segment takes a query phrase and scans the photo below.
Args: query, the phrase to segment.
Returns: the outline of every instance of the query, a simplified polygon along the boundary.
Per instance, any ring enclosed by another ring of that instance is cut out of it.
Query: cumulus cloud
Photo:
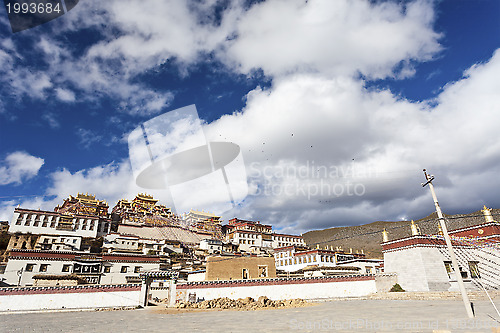
[[[51,37],[36,37],[33,43],[49,68],[44,73],[23,68],[14,42],[3,41],[6,47],[0,53],[2,80],[11,80],[17,95],[41,99],[52,93],[61,101],[72,102],[80,95],[90,102],[106,96],[118,101],[120,110],[136,115],[150,115],[160,113],[174,98],[172,91],[156,91],[137,79],[147,71],[161,71],[163,65],[174,64],[180,75],[189,75],[189,65],[200,63],[206,57],[222,62],[228,70],[249,75],[258,70],[273,81],[270,88],[255,88],[246,95],[246,107],[231,115],[226,115],[206,126],[208,139],[232,141],[240,145],[247,165],[251,194],[242,205],[226,215],[265,221],[289,232],[408,216],[418,218],[433,209],[427,190],[420,187],[424,166],[436,174],[438,194],[444,209],[477,209],[482,203],[499,205],[493,190],[499,185],[500,144],[494,135],[499,118],[499,96],[500,52],[496,52],[489,61],[470,68],[461,80],[448,84],[435,100],[415,103],[396,96],[388,90],[368,90],[364,80],[384,78],[402,79],[415,74],[415,63],[430,60],[441,52],[440,34],[434,31],[434,3],[430,1],[401,2],[325,0],[298,1],[270,0],[246,7],[243,1],[232,2],[215,15],[219,2],[127,1],[91,1],[72,10],[65,20],[54,20],[57,32]],[[65,169],[52,173],[52,184],[46,194],[60,199],[84,190],[111,201],[145,191],[136,186],[128,162],[123,161],[74,172]],[[99,30],[98,40],[77,54],[58,39],[63,33],[83,28]],[[3,182],[17,177],[4,171]],[[168,196],[158,193],[168,206]],[[83,140],[89,133],[80,132]]]
[[[433,207],[428,192],[419,186],[423,179],[422,168],[427,168],[437,175],[436,183],[441,200],[449,210],[476,210],[485,203],[498,203],[494,188],[500,186],[499,178],[491,176],[500,171],[500,146],[493,134],[499,119],[500,98],[496,92],[500,89],[497,78],[500,73],[500,50],[487,63],[475,65],[466,72],[464,78],[448,85],[433,103],[414,103],[394,96],[391,92],[367,90],[359,80],[332,78],[303,74],[276,81],[270,90],[256,89],[249,94],[246,107],[242,112],[225,116],[209,125],[207,132],[214,138],[220,136],[240,144],[244,153],[250,180],[257,195],[249,199],[237,214],[272,222],[279,227],[300,230],[384,219],[395,219],[399,216],[415,214],[420,218],[423,211],[431,212]]]
[[[255,69],[262,69],[266,74],[275,75],[306,71],[332,75],[356,75],[360,73],[369,78],[380,78],[400,75],[404,77],[412,74],[411,61],[430,60],[442,48],[438,42],[440,35],[433,30],[434,13],[431,1],[418,1],[406,3],[357,1],[330,1],[326,0],[302,1],[273,0],[256,4],[238,20],[233,38],[224,49],[224,57],[230,61],[243,73],[248,73]],[[402,62],[403,66],[395,74],[395,67]]]
[[[0,166],[0,185],[15,184],[21,184],[23,181],[28,180],[36,176],[44,163],[44,159],[33,156],[25,152],[17,151],[7,155]]]
[[[139,193],[147,192],[160,200],[162,204],[172,207],[170,194],[164,190],[146,190],[136,185],[135,178],[133,174],[128,159],[104,165],[72,172],[66,169],[59,170],[51,174],[52,184],[46,191],[46,195],[56,197],[51,202],[56,202],[60,203],[64,198],[77,193],[91,193],[101,200],[107,200],[111,208],[121,199],[132,199]]]
[[[75,100],[75,94],[71,90],[60,88],[56,88],[55,90],[56,96],[58,99],[64,102],[74,102]]]
[[[392,76],[405,77],[413,74],[412,61],[430,60],[440,50],[439,35],[432,30],[434,17],[432,2],[423,1],[400,4],[392,2],[372,3],[368,1],[294,1],[272,0],[255,4],[248,9],[242,0],[223,5],[216,1],[191,2],[165,1],[160,3],[152,0],[139,2],[129,1],[90,1],[84,6],[77,6],[62,20],[54,21],[52,36],[34,34],[32,42],[48,68],[42,71],[15,57],[16,43],[10,39],[11,54],[0,54],[0,61],[7,63],[2,73],[11,93],[19,97],[27,96],[36,99],[44,99],[50,92],[63,102],[74,102],[77,91],[88,102],[103,95],[120,101],[120,109],[131,114],[151,115],[159,112],[172,101],[173,95],[171,91],[158,91],[137,82],[137,76],[170,62],[176,64],[180,75],[188,75],[190,66],[211,55],[231,68],[244,73],[259,69],[272,76],[293,72],[315,72],[331,75],[362,75],[372,78]],[[87,27],[99,38],[82,51],[75,52],[62,36],[66,32]]]

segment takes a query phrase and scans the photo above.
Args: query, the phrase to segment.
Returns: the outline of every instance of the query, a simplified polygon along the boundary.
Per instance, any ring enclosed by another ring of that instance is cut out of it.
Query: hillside
[[[368,258],[383,258],[382,249],[380,244],[382,241],[382,232],[384,228],[388,231],[389,236],[389,240],[403,238],[411,235],[410,225],[410,221],[377,221],[365,225],[346,227],[337,227],[321,230],[310,231],[303,234],[304,239],[307,245],[314,249],[319,242],[320,247],[330,246],[337,247],[341,246],[344,251],[349,251],[351,247],[354,251],[363,249]],[[481,210],[468,214],[446,215],[447,220],[446,223],[448,230],[452,230],[484,223],[485,220]],[[414,222],[419,226],[422,234],[436,234],[438,231],[438,223],[436,219],[436,212],[430,215]],[[500,209],[491,209],[494,220],[499,220],[500,213]]]

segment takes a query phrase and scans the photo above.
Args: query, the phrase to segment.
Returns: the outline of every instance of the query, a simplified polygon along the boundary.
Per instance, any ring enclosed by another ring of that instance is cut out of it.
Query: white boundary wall
[[[306,283],[301,282],[293,283],[282,283],[255,285],[250,285],[238,284],[228,287],[218,286],[215,284],[207,286],[201,286],[193,284],[176,285],[176,301],[186,301],[190,294],[196,294],[196,298],[202,298],[209,300],[221,297],[227,297],[233,299],[249,297],[256,298],[262,296],[266,296],[270,299],[275,300],[292,299],[296,298],[309,299],[323,299],[347,297],[359,297],[366,296],[377,291],[375,279],[351,281],[317,281]]]
[[[185,297],[190,293],[195,293],[197,298],[202,298],[209,300],[221,297],[227,297],[233,299],[249,297],[256,299],[261,296],[266,296],[270,299],[275,300],[293,299],[297,298],[308,299],[322,299],[346,297],[356,297],[365,296],[376,292],[375,280],[369,281],[342,282],[322,283],[298,284],[241,287],[225,288],[211,288],[185,289]],[[183,290],[178,289],[177,293],[182,300]]]
[[[116,291],[109,290],[93,291],[59,292],[64,289],[62,288],[51,293],[29,293],[17,294],[13,292],[12,295],[4,294],[0,294],[0,312],[13,311],[48,310],[74,309],[97,308],[122,307],[135,307],[140,305],[140,287],[133,290],[121,290],[117,288]]]

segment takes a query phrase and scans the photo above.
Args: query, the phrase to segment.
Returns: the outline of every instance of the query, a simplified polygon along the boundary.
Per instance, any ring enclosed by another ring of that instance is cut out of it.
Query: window
[[[134,271],[134,273],[139,273],[141,271],[142,267],[143,266],[135,266]]]
[[[479,268],[478,263],[477,261],[472,261],[468,262],[470,274],[471,278],[480,278]]]
[[[366,274],[372,274],[372,268],[370,267],[365,267],[366,271]]]
[[[63,272],[69,272],[70,270],[71,265],[67,264],[65,264],[64,266],[63,264],[62,271]]]
[[[242,279],[249,279],[249,274],[248,269],[243,269],[242,272]]]
[[[49,264],[41,264],[40,267],[39,272],[47,272]]]
[[[449,278],[451,279],[453,274],[453,270],[452,266],[451,261],[445,261],[444,264],[445,268]]]
[[[103,274],[104,273],[110,273],[110,270],[111,266],[104,266]]]
[[[445,261],[444,264],[449,277],[449,278],[454,280],[455,278],[455,276],[451,261]],[[459,266],[459,270],[462,277],[462,278],[466,278],[468,277],[468,273],[466,271],[465,272],[461,266]]]
[[[122,266],[121,269],[121,273],[127,273],[128,269],[128,266]]]
[[[35,264],[27,264],[25,268],[25,271],[30,272],[32,272],[34,268]]]
[[[267,277],[268,275],[267,270],[268,272],[267,266],[258,266],[258,271],[259,277]]]

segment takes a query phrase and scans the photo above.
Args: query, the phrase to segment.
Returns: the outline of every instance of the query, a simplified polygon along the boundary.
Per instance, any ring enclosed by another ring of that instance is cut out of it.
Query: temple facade
[[[211,213],[199,211],[191,210],[182,216],[183,223],[191,230],[196,232],[200,232],[210,234],[212,238],[222,240],[223,236],[221,221],[221,217]]]
[[[273,233],[272,226],[263,224],[259,222],[243,220],[232,218],[224,228],[226,241],[227,241],[239,246],[239,249],[248,252],[254,252],[260,250],[273,249],[285,246],[306,246],[302,236],[283,234]]]
[[[50,211],[33,210],[20,208],[16,208],[9,226],[9,233],[16,233],[42,235],[40,234],[51,235],[76,236],[91,238],[95,238],[106,234],[110,232],[111,223],[109,219],[100,217],[93,215],[86,215],[71,213],[65,213]]]
[[[149,195],[140,193],[132,200],[120,199],[113,208],[111,212],[114,219],[118,219],[121,224],[146,225],[153,225],[157,226],[170,225],[174,225],[178,224],[178,219],[168,207],[158,204],[158,200]]]
[[[65,199],[62,205],[55,208],[54,211],[65,214],[75,214],[80,215],[95,216],[103,218],[107,218],[109,206],[105,200],[97,200],[95,195],[89,194],[88,193],[84,194],[78,193],[76,197],[70,195],[69,198]]]
[[[387,233],[384,233],[383,249],[385,272],[398,274],[398,282],[406,291],[446,291],[458,290],[458,284],[445,241],[442,235],[421,235],[417,228],[412,227],[412,236],[389,241]],[[500,263],[498,259],[500,255],[500,223],[494,221],[489,210],[485,207],[483,211],[486,223],[471,226],[448,231],[452,242],[454,252],[458,262],[459,270],[465,285],[469,289],[479,289],[486,288],[496,289],[500,288]]]
[[[365,259],[365,253],[347,253],[341,250],[326,247],[325,249],[315,248],[317,249],[309,249],[304,246],[300,247],[293,245],[275,249],[274,253],[274,257],[276,265],[276,269],[288,272],[293,272],[304,269],[311,266],[322,267],[335,267],[347,263],[354,266],[359,266],[358,260]],[[373,273],[378,272],[375,267],[380,265],[381,260],[376,263],[371,263],[366,267],[374,267],[368,270],[364,266],[363,273]]]

